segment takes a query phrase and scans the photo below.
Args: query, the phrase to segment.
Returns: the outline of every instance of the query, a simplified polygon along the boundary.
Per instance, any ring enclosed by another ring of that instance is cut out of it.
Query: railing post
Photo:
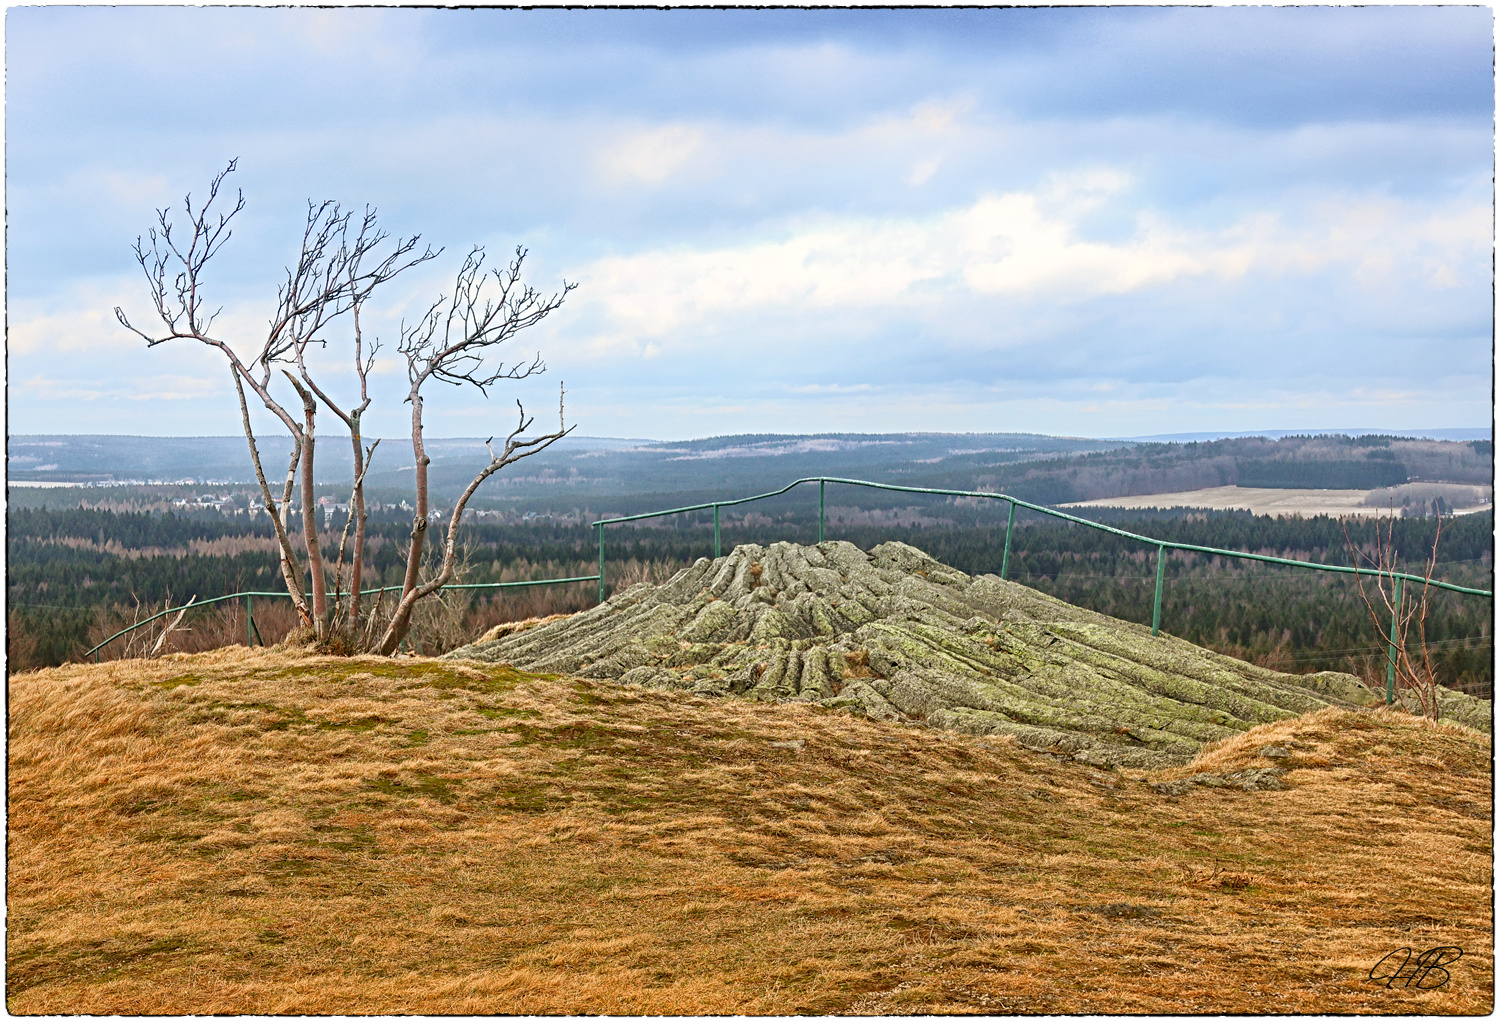
[[[245,598],[246,626],[246,642],[247,648],[253,648],[253,640],[252,635],[253,619],[251,611],[251,597],[247,594]]]
[[[1158,546],[1156,581],[1152,625],[1152,636],[1159,635],[1166,549],[1164,544]]]
[[[713,525],[714,545],[714,554],[715,560],[721,556],[720,510],[720,506],[714,503],[713,507],[714,521]]]
[[[602,604],[604,600],[604,529],[602,520],[594,524],[598,532],[598,548],[599,552],[598,571],[598,602]]]
[[[825,526],[825,490],[826,480],[819,478],[819,506],[818,529],[818,542],[820,545],[824,542]]]
[[[1398,576],[1394,578],[1393,611],[1391,630],[1389,636],[1386,695],[1386,705],[1393,705],[1395,700],[1395,680],[1397,667],[1398,645],[1403,585],[1403,579]]]
[[[1002,580],[1008,578],[1008,563],[1011,545],[1012,533],[1015,519],[1016,505],[1013,499],[1009,503],[1009,511],[1000,576]]]

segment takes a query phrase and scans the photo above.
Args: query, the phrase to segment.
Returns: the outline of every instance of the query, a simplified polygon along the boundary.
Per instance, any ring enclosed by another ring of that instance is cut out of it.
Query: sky
[[[451,289],[464,254],[482,245],[492,265],[524,245],[526,281],[547,294],[576,282],[560,310],[507,344],[513,358],[542,354],[547,374],[489,392],[432,385],[425,394],[429,435],[481,437],[510,431],[518,399],[550,425],[561,383],[580,435],[676,439],[755,432],[1032,432],[1083,437],[1360,426],[1391,430],[1488,427],[1493,413],[1494,13],[1487,7],[1094,8],[997,10],[543,11],[297,8],[13,7],[6,12],[7,408],[9,433],[236,434],[240,416],[223,355],[185,339],[151,347],[114,321],[116,305],[147,332],[158,325],[132,246],[163,207],[176,217],[233,158],[245,208],[203,277],[218,334],[248,360],[258,350],[311,200],[375,208],[384,229],[443,249],[372,296],[363,329],[382,339],[366,433],[400,437],[410,424],[405,366],[394,353],[399,330]],[[336,396],[352,396],[347,323],[334,324],[317,371]]]

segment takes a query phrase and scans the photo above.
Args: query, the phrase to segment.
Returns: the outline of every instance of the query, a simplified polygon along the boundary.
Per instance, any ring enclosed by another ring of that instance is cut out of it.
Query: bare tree
[[[221,310],[208,311],[203,292],[205,270],[231,236],[230,223],[245,206],[242,192],[226,214],[215,210],[225,178],[237,168],[235,160],[210,183],[208,199],[195,210],[190,194],[186,199],[187,237],[177,233],[168,209],[157,209],[157,225],[135,244],[135,254],[151,288],[153,305],[165,331],[156,335],[134,327],[120,308],[114,309],[117,319],[153,347],[175,339],[193,340],[219,350],[228,362],[240,404],[242,423],[264,503],[278,537],[284,581],[304,626],[322,638],[328,625],[326,583],[317,531],[314,474],[316,407],[324,392],[309,385],[309,378],[282,371],[302,400],[301,421],[271,393],[273,362],[291,362],[304,369],[303,354],[310,343],[325,343],[321,333],[337,318],[358,308],[375,288],[399,273],[437,255],[429,248],[415,255],[417,237],[397,241],[371,268],[363,264],[388,237],[377,229],[370,210],[358,224],[334,202],[309,203],[299,256],[278,291],[277,305],[258,353],[246,363],[225,340],[212,334],[213,322]],[[278,500],[266,479],[250,419],[246,385],[289,432],[294,444],[284,488]],[[299,465],[301,469],[303,528],[313,592],[311,606],[303,593],[303,569],[290,538],[290,501]]]
[[[372,274],[361,269],[364,259],[388,236],[377,228],[373,211],[368,208],[352,245],[326,264],[328,270],[343,269],[353,336],[353,366],[359,389],[359,404],[351,404],[347,411],[318,384],[308,367],[307,352],[312,343],[327,345],[316,329],[296,331],[274,351],[271,357],[295,362],[300,380],[292,380],[307,408],[312,408],[314,397],[335,414],[347,427],[352,445],[354,478],[350,502],[350,510],[340,542],[334,573],[336,605],[342,589],[342,570],[351,526],[355,534],[350,559],[350,583],[347,610],[333,609],[353,636],[359,628],[367,516],[363,482],[379,439],[364,448],[361,421],[371,402],[367,381],[380,345],[377,338],[365,350],[360,312],[376,286],[408,266],[436,256],[431,250],[399,268],[396,263],[410,251],[415,240],[403,244],[384,258]],[[292,291],[295,283],[289,279],[284,291]]]
[[[401,598],[378,647],[384,656],[394,653],[410,628],[412,611],[418,601],[440,590],[454,576],[459,524],[465,507],[481,483],[503,467],[542,450],[572,430],[563,422],[563,399],[560,387],[558,431],[524,439],[523,435],[533,422],[518,401],[519,420],[500,453],[489,447],[490,461],[464,489],[450,516],[441,566],[433,577],[422,583],[421,570],[429,521],[428,456],[423,442],[423,385],[432,379],[459,387],[468,382],[487,395],[489,387],[502,380],[521,380],[545,371],[541,357],[488,367],[486,362],[496,348],[560,308],[574,284],[564,282],[562,290],[547,297],[520,280],[526,251],[518,247],[508,265],[485,274],[483,248],[472,249],[458,272],[453,297],[437,299],[414,327],[402,327],[398,351],[405,357],[410,385],[407,400],[412,406],[411,438],[415,463],[416,502]]]
[[[1397,696],[1408,709],[1435,720],[1439,719],[1438,684],[1425,631],[1425,621],[1429,611],[1431,588],[1428,584],[1434,577],[1443,519],[1438,518],[1429,558],[1424,568],[1420,593],[1415,595],[1405,590],[1402,579],[1397,578],[1398,553],[1394,543],[1394,507],[1392,518],[1375,521],[1373,542],[1369,551],[1355,543],[1344,524],[1346,543],[1360,572],[1356,577],[1361,597],[1387,650]],[[1367,587],[1365,580],[1366,573],[1374,576],[1374,583]],[[1419,651],[1415,658],[1410,650],[1414,639]]]

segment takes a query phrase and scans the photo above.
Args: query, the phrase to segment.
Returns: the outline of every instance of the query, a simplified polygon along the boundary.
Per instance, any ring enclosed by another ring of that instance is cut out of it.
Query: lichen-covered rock
[[[1069,604],[991,575],[971,577],[903,543],[887,542],[866,553],[845,541],[815,545],[742,545],[723,558],[699,560],[659,586],[635,585],[593,609],[454,650],[448,658],[506,662],[528,671],[617,679],[628,684],[775,701],[808,701],[885,720],[916,722],[975,735],[1008,734],[1026,746],[1100,765],[1155,767],[1185,762],[1208,742],[1330,705],[1368,706],[1377,700],[1354,676],[1330,672],[1304,676],[1277,673]],[[1489,719],[1458,697],[1451,716]]]
[[[1208,773],[1195,774],[1185,778],[1162,782],[1148,782],[1150,787],[1159,793],[1170,796],[1179,796],[1188,793],[1196,784],[1212,788],[1236,787],[1247,791],[1270,790],[1284,790],[1289,786],[1280,779],[1285,772],[1282,768],[1253,768],[1226,774]]]

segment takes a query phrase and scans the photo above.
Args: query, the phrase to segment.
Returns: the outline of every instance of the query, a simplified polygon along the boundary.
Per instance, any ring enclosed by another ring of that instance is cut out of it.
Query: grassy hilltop
[[[287,650],[227,651],[56,668],[10,676],[8,1008],[15,1013],[988,1013],[1234,1012],[1484,1014],[1493,1006],[1490,741],[1482,733],[1387,712],[1331,709],[1259,727],[1166,771],[1103,770],[1023,749],[1011,742],[877,722],[814,706],[710,699],[454,661],[321,658]],[[1379,985],[1367,973],[1390,950],[1462,947],[1448,983],[1432,990]],[[1274,765],[1283,768],[1284,791],[1173,783],[1195,775],[1222,777]]]

